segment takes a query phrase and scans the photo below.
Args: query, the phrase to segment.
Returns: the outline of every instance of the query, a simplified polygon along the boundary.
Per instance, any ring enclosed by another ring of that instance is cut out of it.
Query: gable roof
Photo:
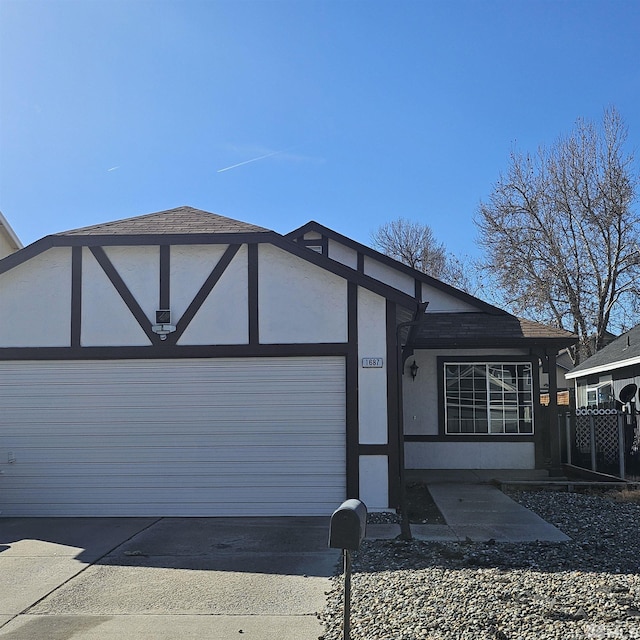
[[[363,244],[357,242],[345,236],[314,221],[311,221],[287,234],[286,237],[295,240],[303,237],[306,233],[314,232],[338,242],[353,249],[359,253],[368,256],[434,288],[444,292],[490,314],[507,314],[509,313],[455,287],[404,264]]]
[[[566,377],[570,379],[635,365],[640,363],[640,326],[639,324],[613,341],[567,373]]]
[[[182,206],[176,208],[125,219],[113,221],[54,234],[58,236],[97,235],[145,235],[208,234],[253,233],[272,232],[265,228],[187,206]]]
[[[288,252],[372,291],[407,308],[414,309],[416,305],[415,299],[389,285],[318,254],[301,246],[282,235],[268,229],[190,207],[184,206],[168,210],[67,231],[48,236],[39,240],[18,252],[0,260],[0,274],[28,260],[53,247],[138,245],[181,244],[213,244],[270,243]]]
[[[523,346],[536,344],[562,347],[576,342],[574,336],[567,332],[517,318],[509,313],[392,259],[312,221],[298,230],[284,236],[268,229],[190,207],[184,206],[168,210],[67,231],[45,237],[0,261],[0,274],[54,246],[102,246],[169,243],[180,244],[220,243],[233,244],[266,242],[396,302],[404,309],[415,311],[419,300],[375,278],[318,253],[295,241],[308,230],[317,231],[414,278],[474,305],[479,312],[449,313],[429,313],[424,316],[424,325],[412,333],[414,348],[434,348],[448,346],[482,347]]]
[[[414,332],[410,346],[414,348],[449,348],[456,347],[477,348],[498,347],[502,348],[536,344],[548,346],[555,345],[558,349],[576,342],[576,337],[572,333],[511,315],[507,313],[500,315],[492,315],[485,313],[464,312],[466,313],[428,313],[423,316],[423,322]]]

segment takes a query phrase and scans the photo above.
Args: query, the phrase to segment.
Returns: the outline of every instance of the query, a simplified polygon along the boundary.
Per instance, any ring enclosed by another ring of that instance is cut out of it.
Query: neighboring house
[[[347,497],[360,497],[371,510],[398,507],[401,468],[496,469],[535,469],[559,462],[540,415],[538,369],[541,360],[554,371],[556,352],[575,341],[571,334],[517,318],[313,222],[287,235],[185,206],[171,210],[48,236],[0,261],[0,509],[3,516],[282,515],[326,515]]]
[[[575,384],[576,404],[577,408],[614,408],[620,399],[620,391],[629,384],[634,384],[640,389],[640,324],[629,331],[623,334],[566,374],[566,379]],[[633,398],[636,408],[640,408],[640,399],[637,394]]]
[[[23,248],[22,244],[17,236],[2,213],[0,211],[0,259],[1,259]]]
[[[557,394],[557,401],[559,405],[568,406],[572,406],[576,404],[572,399],[574,388],[573,381],[567,380],[566,374],[574,368],[574,363],[572,357],[573,348],[563,348],[558,354],[556,360]],[[544,405],[548,405],[549,399],[548,387],[549,383],[549,379],[548,372],[544,371],[541,364],[540,370],[541,380],[541,401]],[[605,331],[602,344],[607,345],[618,337],[609,332]],[[591,349],[595,348],[595,337],[589,339]],[[581,347],[582,352],[587,350]]]

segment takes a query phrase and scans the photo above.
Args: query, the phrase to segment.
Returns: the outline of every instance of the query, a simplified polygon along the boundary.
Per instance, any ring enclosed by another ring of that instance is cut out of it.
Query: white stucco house
[[[540,417],[538,367],[555,370],[555,353],[575,340],[569,333],[519,319],[484,302],[403,265],[312,221],[287,235],[192,208],[179,208],[48,236],[0,260],[0,516],[285,515],[327,515],[347,497],[360,497],[371,510],[398,507],[401,468],[541,469],[554,461],[554,446]]]
[[[2,213],[0,211],[0,259],[1,259],[23,248],[22,244],[18,237]]]

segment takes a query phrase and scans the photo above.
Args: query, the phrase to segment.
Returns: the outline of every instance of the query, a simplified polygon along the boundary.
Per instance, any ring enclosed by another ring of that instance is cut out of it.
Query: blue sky
[[[206,1],[0,0],[0,208],[25,245],[50,233],[188,204],[285,233],[312,219],[366,244],[377,226],[400,216],[428,224],[453,254],[477,254],[472,216],[506,165],[510,149],[532,150],[570,130],[578,116],[599,120],[606,106],[615,105],[627,122],[633,148],[640,139],[640,1],[385,1],[321,0]]]

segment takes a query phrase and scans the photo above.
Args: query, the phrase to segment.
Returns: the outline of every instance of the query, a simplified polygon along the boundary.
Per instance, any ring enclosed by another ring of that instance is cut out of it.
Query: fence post
[[[567,458],[567,462],[570,466],[572,463],[572,448],[571,425],[571,421],[570,410],[568,410],[565,415],[565,434],[566,440]]]
[[[626,474],[625,463],[625,427],[624,422],[626,415],[621,412],[618,412],[617,420],[618,432],[618,441],[619,463],[619,472],[620,478],[624,479]]]
[[[595,432],[595,415],[589,415],[590,439],[591,467],[592,471],[597,471],[596,453]]]

